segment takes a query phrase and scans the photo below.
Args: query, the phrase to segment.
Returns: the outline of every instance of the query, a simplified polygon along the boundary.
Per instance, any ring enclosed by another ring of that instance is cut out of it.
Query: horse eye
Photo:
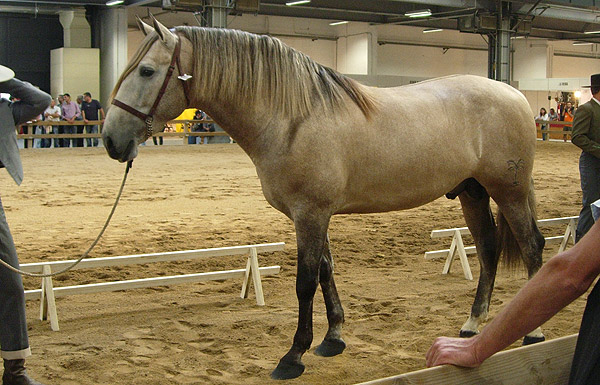
[[[140,75],[143,77],[151,77],[154,73],[155,72],[153,69],[146,67],[142,67],[140,70]]]

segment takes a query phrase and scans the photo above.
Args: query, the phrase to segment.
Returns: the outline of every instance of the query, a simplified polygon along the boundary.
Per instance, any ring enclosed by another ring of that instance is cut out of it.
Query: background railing
[[[102,128],[102,121],[97,120],[85,122],[81,120],[77,120],[73,123],[62,121],[55,122],[49,121],[34,121],[21,125],[17,138],[22,139],[33,144],[34,139],[64,139],[101,138]],[[192,132],[193,125],[197,123],[214,123],[214,120],[174,120],[167,122],[167,126],[173,126],[176,124],[182,124],[183,130],[179,132],[166,131],[153,133],[153,137],[175,137],[182,138],[183,144],[188,145],[188,137],[204,137],[229,136],[226,132],[222,131],[206,132]],[[53,126],[92,126],[99,125],[98,134],[79,133],[69,134],[57,134],[51,133],[39,134],[35,134],[34,128],[40,126],[44,127]]]
[[[538,132],[538,137],[542,138],[542,140],[556,139],[560,139],[565,140],[570,139],[572,135],[572,122],[558,121],[552,121],[538,120],[536,119],[535,121]],[[544,129],[541,128],[545,125]]]

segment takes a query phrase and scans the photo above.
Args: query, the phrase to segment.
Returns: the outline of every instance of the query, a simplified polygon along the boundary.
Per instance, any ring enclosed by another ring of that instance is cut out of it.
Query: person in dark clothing
[[[592,225],[593,221],[590,206],[594,202],[600,199],[600,74],[591,75],[591,86],[592,99],[579,107],[576,112],[573,123],[572,142],[574,144],[582,150],[579,160],[579,166],[582,195],[582,208],[580,213],[576,231],[576,243],[582,238]]]
[[[81,107],[83,120],[86,124],[90,121],[95,121],[99,120],[99,112],[101,115],[101,120],[104,120],[105,114],[103,109],[99,101],[91,98],[91,93],[85,92],[83,96],[83,101]],[[85,125],[86,133],[91,134],[98,134],[98,125]],[[86,138],[87,148],[92,146],[97,147],[98,145],[98,138]]]
[[[21,276],[0,265],[0,353],[4,361],[3,385],[42,385],[30,378],[25,369],[25,358],[31,355],[28,339],[25,310],[24,291]],[[51,96],[29,84],[14,78],[14,73],[6,67],[0,65],[0,92],[7,93],[18,98],[19,101],[11,102],[5,99],[0,99],[0,167],[5,167],[8,172],[17,184],[21,184],[23,177],[23,170],[18,150],[15,126],[23,123],[41,114],[51,104]],[[7,223],[3,207],[0,200],[0,258],[14,267],[19,267],[18,257],[11,233]]]

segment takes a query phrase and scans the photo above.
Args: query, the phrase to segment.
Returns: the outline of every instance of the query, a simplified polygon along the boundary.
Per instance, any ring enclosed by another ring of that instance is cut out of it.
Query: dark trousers
[[[84,138],[75,138],[74,141],[73,147],[83,147],[84,145]],[[79,134],[83,134],[84,132],[84,126],[82,125],[77,125],[76,128],[76,133]]]
[[[64,126],[59,126],[53,126],[53,133],[56,134],[63,134],[64,132]],[[60,147],[62,147],[62,139],[58,138],[54,138],[53,141],[54,144],[53,145],[55,148]]]
[[[12,352],[21,351],[29,348],[26,320],[24,292],[21,276],[9,270],[3,266],[0,266],[0,346],[3,357]],[[1,200],[0,201],[0,258],[14,267],[18,267],[19,265],[17,254],[5,215]]]
[[[582,197],[582,208],[580,212],[576,233],[576,243],[584,236],[594,223],[590,205],[597,200],[600,199],[600,159],[586,152],[582,152],[579,161],[579,168],[581,181]]]
[[[581,325],[570,372],[569,385],[597,384],[600,379],[600,345],[597,343],[600,338],[600,284],[596,284],[588,298]]]
[[[75,126],[69,125],[65,125],[64,128],[64,134],[74,134],[75,132]],[[73,140],[73,147],[75,147],[75,139],[63,138],[61,147],[70,147],[71,140]]]

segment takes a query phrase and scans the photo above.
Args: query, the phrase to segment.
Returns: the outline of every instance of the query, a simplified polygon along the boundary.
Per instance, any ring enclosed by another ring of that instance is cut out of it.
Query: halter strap
[[[164,94],[175,69],[175,65],[180,75],[179,77],[183,82],[184,95],[186,99],[186,106],[190,106],[189,91],[189,85],[187,82],[186,74],[182,70],[180,62],[181,37],[179,36],[173,52],[170,64],[161,87],[155,100],[150,110],[147,114],[140,111],[114,98],[111,103],[116,106],[119,107],[144,121],[146,125],[146,134],[145,139],[149,138],[152,134],[153,130],[152,129],[153,117],[158,105]]]

